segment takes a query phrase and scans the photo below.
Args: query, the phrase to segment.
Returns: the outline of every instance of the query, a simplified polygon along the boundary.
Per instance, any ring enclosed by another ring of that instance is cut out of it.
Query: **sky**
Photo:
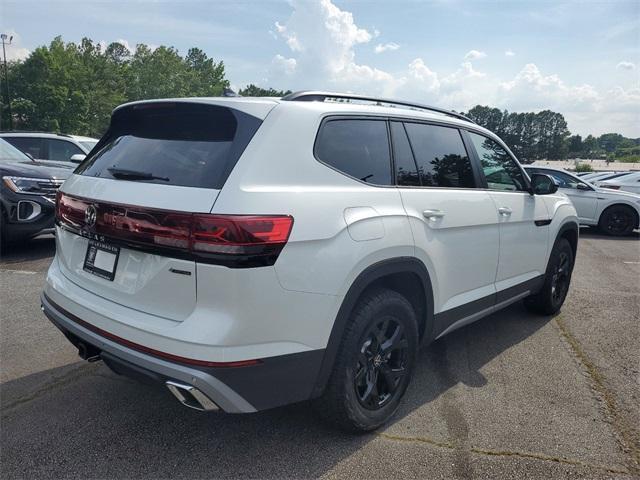
[[[174,46],[184,55],[190,47],[199,47],[214,59],[224,61],[227,76],[235,90],[251,83],[264,87],[297,90],[307,89],[351,92],[411,100],[465,112],[477,103],[517,112],[550,109],[564,114],[572,133],[600,135],[609,131],[640,138],[640,0],[579,1],[387,0],[266,0],[208,1],[203,0],[107,1],[0,0],[0,31],[14,36],[13,44],[7,48],[8,59],[24,58],[36,47],[47,44],[58,34],[66,41],[78,42],[83,36],[102,42],[120,41],[133,49],[138,44]]]

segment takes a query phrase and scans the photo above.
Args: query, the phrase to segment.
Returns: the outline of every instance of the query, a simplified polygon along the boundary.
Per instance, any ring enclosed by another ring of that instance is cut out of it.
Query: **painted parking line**
[[[5,272],[18,274],[31,275],[39,273],[34,271],[20,270],[4,269],[0,269],[1,272]]]

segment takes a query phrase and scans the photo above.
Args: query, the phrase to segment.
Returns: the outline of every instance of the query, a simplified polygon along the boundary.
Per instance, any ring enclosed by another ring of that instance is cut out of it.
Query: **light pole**
[[[4,81],[6,98],[7,106],[8,118],[9,130],[13,130],[13,123],[11,107],[11,102],[9,89],[8,78],[8,70],[6,58],[6,54],[5,43],[10,46],[14,36],[8,37],[8,35],[3,33],[0,37],[2,41],[3,56],[4,68]]]

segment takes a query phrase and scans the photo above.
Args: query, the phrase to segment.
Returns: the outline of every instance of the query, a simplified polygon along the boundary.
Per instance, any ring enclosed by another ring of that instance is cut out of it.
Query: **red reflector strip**
[[[177,363],[216,368],[225,368],[251,366],[261,364],[261,360],[257,359],[246,360],[230,362],[215,362],[188,358],[164,352],[132,342],[108,332],[100,328],[88,323],[54,303],[50,298],[45,295],[46,300],[60,313],[68,319],[97,334],[129,348]],[[45,308],[45,315],[47,313]]]
[[[99,202],[72,196],[58,191],[56,206],[56,219],[62,225],[77,231],[85,231],[140,245],[154,246],[194,253],[230,255],[277,256],[288,240],[293,224],[293,217],[286,215],[240,215],[196,214],[120,204]],[[92,208],[95,212],[93,225],[87,225],[87,218],[92,219],[87,214]]]

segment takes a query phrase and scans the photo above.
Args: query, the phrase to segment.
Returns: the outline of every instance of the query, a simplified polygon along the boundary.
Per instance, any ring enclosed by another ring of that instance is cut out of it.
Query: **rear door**
[[[495,206],[488,192],[478,188],[479,176],[469,157],[459,130],[451,127],[422,123],[391,121],[391,126],[396,174],[396,179],[414,236],[416,255],[424,261],[430,269],[434,291],[437,334],[457,321],[493,306],[495,302],[494,283],[498,259],[499,233]]]
[[[46,160],[46,152],[42,140],[36,137],[8,136],[3,136],[2,138],[23,152],[30,155],[33,158],[37,160]]]
[[[475,150],[486,186],[498,212],[498,219],[500,227],[500,251],[498,268],[495,280],[499,301],[515,294],[521,289],[524,295],[530,282],[544,274],[546,267],[546,257],[549,229],[550,217],[543,199],[529,193],[528,182],[521,167],[503,146],[493,139],[478,133],[466,132]]]
[[[110,130],[61,189],[57,257],[63,274],[79,286],[99,296],[125,306],[172,320],[181,321],[191,313],[196,303],[196,263],[190,254],[188,234],[190,214],[209,213],[228,175],[261,123],[260,119],[231,108],[210,105],[179,103],[151,103],[117,110],[112,119]]]

